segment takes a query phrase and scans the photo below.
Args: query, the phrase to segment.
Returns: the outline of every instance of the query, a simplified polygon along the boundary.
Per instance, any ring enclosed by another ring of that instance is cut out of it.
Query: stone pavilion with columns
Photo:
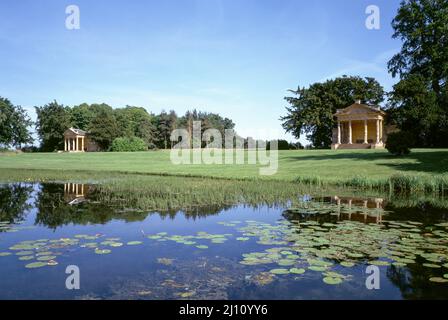
[[[98,145],[96,142],[89,138],[88,132],[80,129],[72,128],[68,128],[64,133],[64,151],[69,152],[90,152],[101,151]]]
[[[358,100],[353,104],[343,109],[339,109],[334,115],[337,121],[337,128],[333,129],[332,149],[384,149],[387,136],[387,132],[391,131],[391,127],[385,128],[384,122],[386,114],[379,106],[374,106],[363,104]]]

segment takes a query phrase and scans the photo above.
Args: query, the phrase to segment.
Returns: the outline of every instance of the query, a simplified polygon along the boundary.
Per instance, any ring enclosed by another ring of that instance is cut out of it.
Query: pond
[[[0,186],[0,299],[448,299],[448,209],[423,201],[392,201],[386,197],[351,197],[332,194],[315,196],[299,192],[291,199],[277,203],[247,203],[243,201],[204,205],[186,209],[144,210],[123,204],[123,194],[105,197],[100,186],[74,183],[58,184],[11,183]],[[67,290],[67,266],[79,267],[80,290]],[[375,266],[379,272],[379,290],[367,289],[368,266]]]

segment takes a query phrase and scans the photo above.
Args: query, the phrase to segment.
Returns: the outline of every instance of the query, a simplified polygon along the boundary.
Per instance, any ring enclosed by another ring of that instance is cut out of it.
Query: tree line
[[[394,85],[391,92],[386,93],[378,81],[373,78],[354,76],[345,76],[319,83],[315,83],[306,88],[302,87],[291,91],[292,95],[284,98],[288,102],[287,113],[282,119],[284,129],[298,138],[305,134],[315,148],[328,148],[331,144],[332,131],[336,124],[333,116],[337,109],[346,107],[359,98],[365,103],[376,105],[385,102],[384,106],[388,114],[387,123],[395,125],[405,134],[411,138],[413,147],[448,147],[448,88],[447,84],[448,72],[448,0],[402,0],[396,16],[392,22],[394,32],[393,37],[403,41],[402,49],[388,62],[388,70],[393,77],[398,77],[399,81]]]
[[[33,142],[32,136],[30,132],[30,126],[34,125],[40,142],[40,147],[35,149],[44,152],[50,152],[64,150],[64,132],[71,127],[87,131],[90,137],[99,145],[102,150],[121,151],[138,151],[152,149],[171,149],[175,142],[171,142],[171,134],[173,130],[183,128],[191,134],[193,130],[193,121],[201,121],[201,133],[211,128],[216,129],[224,136],[226,130],[234,130],[235,124],[232,120],[214,113],[191,110],[180,116],[174,111],[163,111],[158,114],[149,113],[144,107],[130,106],[115,109],[105,103],[99,104],[90,104],[84,103],[70,107],[54,101],[42,106],[34,107],[38,118],[33,122],[22,107],[13,105],[8,99],[0,97],[0,146],[12,146],[18,148]],[[287,149],[301,147],[282,140],[278,140],[279,149]],[[246,138],[243,145],[247,147],[251,138]],[[205,141],[201,145],[205,147]]]
[[[63,150],[64,145],[63,136],[64,131],[71,127],[87,131],[91,139],[98,143],[102,150],[109,150],[115,140],[121,138],[137,138],[143,142],[147,149],[167,149],[171,147],[170,135],[174,129],[188,127],[194,121],[202,121],[204,130],[210,127],[223,131],[227,129],[233,129],[235,125],[232,120],[213,113],[193,111],[188,111],[182,116],[178,116],[176,112],[172,110],[168,112],[163,111],[159,114],[150,113],[144,107],[130,106],[115,109],[106,104],[89,104],[85,103],[71,107],[65,106],[54,101],[40,107],[36,107],[37,118],[36,123],[36,131],[41,142],[41,151],[47,152],[57,150]]]

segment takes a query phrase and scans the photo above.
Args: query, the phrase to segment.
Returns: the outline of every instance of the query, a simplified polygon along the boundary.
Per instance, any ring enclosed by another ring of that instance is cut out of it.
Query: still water
[[[202,207],[186,212],[175,210],[167,212],[144,212],[102,201],[97,192],[98,186],[79,184],[37,184],[17,183],[0,185],[0,299],[448,299],[448,210],[419,202],[416,206],[396,206],[383,198],[297,195],[298,202],[280,205],[253,205],[244,204]],[[66,268],[73,265],[80,269],[80,290],[66,289]],[[366,286],[366,269],[371,264],[379,269],[379,290],[369,290]]]

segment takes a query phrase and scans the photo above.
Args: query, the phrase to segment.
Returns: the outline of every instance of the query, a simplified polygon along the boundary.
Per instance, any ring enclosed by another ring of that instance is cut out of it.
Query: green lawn
[[[152,174],[185,175],[244,179],[248,178],[289,181],[294,181],[298,179],[304,181],[315,179],[328,183],[345,181],[355,178],[367,179],[372,181],[389,179],[393,175],[400,174],[419,177],[430,180],[434,177],[439,177],[448,173],[448,149],[416,149],[407,157],[394,157],[384,150],[340,150],[336,151],[326,150],[279,151],[279,159],[278,172],[271,176],[259,176],[259,165],[175,165],[170,162],[170,151],[130,153],[43,153],[17,154],[0,154],[0,170],[9,169],[31,169],[92,171],[126,172]]]

